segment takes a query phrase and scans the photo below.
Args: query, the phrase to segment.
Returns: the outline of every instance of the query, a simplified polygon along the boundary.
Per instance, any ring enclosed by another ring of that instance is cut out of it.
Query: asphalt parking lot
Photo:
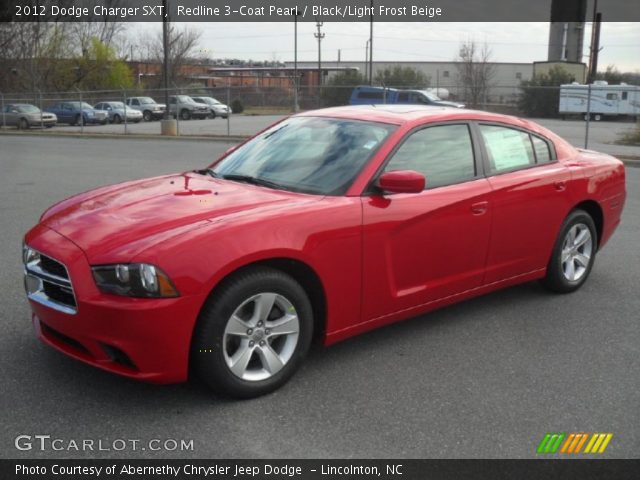
[[[598,257],[588,283],[575,294],[554,296],[534,283],[507,289],[354,338],[327,349],[317,348],[291,382],[272,395],[248,401],[232,401],[215,397],[198,385],[154,386],[123,379],[81,364],[40,344],[34,337],[22,285],[21,238],[48,205],[75,193],[109,183],[201,167],[230,146],[222,142],[40,137],[0,135],[0,305],[0,350],[2,354],[0,406],[0,457],[237,458],[505,458],[534,457],[536,447],[546,432],[612,432],[614,436],[604,456],[611,458],[636,458],[640,449],[640,335],[638,281],[640,277],[640,169],[627,168],[628,199],[621,227]],[[66,440],[163,439],[193,439],[193,451],[18,451],[13,444],[18,435],[49,435]]]

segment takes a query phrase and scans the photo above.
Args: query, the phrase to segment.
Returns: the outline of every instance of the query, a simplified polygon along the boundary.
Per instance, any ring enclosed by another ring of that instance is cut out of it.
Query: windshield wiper
[[[202,175],[209,175],[214,178],[220,178],[220,175],[215,172],[212,169],[208,168],[206,169],[199,169],[193,170],[193,172]]]
[[[285,189],[282,185],[268,180],[255,177],[249,175],[233,174],[222,175],[222,179],[241,182],[250,184],[255,185],[262,186],[274,189]]]

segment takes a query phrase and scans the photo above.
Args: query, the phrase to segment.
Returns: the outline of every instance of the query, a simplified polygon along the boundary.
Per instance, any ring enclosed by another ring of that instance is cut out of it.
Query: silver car
[[[57,124],[57,117],[54,113],[43,112],[36,106],[29,104],[7,104],[2,114],[2,123],[9,126],[15,126],[19,129],[28,129],[32,126],[40,126],[51,127]]]
[[[190,96],[184,95],[175,95],[169,97],[169,114],[175,118],[179,115],[180,120],[188,120],[192,118],[205,119],[210,115],[210,111],[208,107],[202,104],[195,102]]]
[[[147,121],[155,120],[163,118],[166,110],[166,105],[158,103],[151,97],[131,97],[126,99],[126,104],[133,109],[141,111],[143,115],[144,120]]]
[[[142,112],[131,107],[126,107],[124,103],[119,101],[108,101],[99,103],[94,106],[95,110],[105,111],[108,116],[109,122],[119,124],[125,120],[128,122],[139,123],[143,118],[143,114]]]
[[[210,110],[210,118],[215,118],[219,116],[225,119],[231,115],[231,109],[226,105],[220,102],[216,99],[212,97],[206,97],[198,96],[196,97],[192,97],[194,101],[201,104],[205,104]]]

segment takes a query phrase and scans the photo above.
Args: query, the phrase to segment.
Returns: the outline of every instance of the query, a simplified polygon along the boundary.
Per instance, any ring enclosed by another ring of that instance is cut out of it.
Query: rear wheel
[[[563,224],[558,237],[550,260],[547,269],[547,273],[542,282],[544,286],[553,291],[561,293],[570,293],[581,287],[588,277],[593,266],[597,249],[597,232],[592,218],[587,212],[578,209],[571,212]]]
[[[197,375],[213,390],[236,398],[250,398],[268,393],[280,387],[294,374],[308,351],[312,337],[313,317],[311,305],[303,288],[290,276],[278,270],[260,267],[238,274],[225,283],[207,302],[200,315],[192,343],[192,364]]]

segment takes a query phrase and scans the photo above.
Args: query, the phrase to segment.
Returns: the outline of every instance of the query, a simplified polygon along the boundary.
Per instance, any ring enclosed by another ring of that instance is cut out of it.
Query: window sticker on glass
[[[378,142],[374,140],[370,140],[363,145],[363,148],[370,150],[374,148],[377,144]]]
[[[533,153],[528,134],[514,129],[484,125],[480,127],[490,159],[491,167],[492,171],[502,171],[514,169],[520,167],[527,166],[534,163]]]

